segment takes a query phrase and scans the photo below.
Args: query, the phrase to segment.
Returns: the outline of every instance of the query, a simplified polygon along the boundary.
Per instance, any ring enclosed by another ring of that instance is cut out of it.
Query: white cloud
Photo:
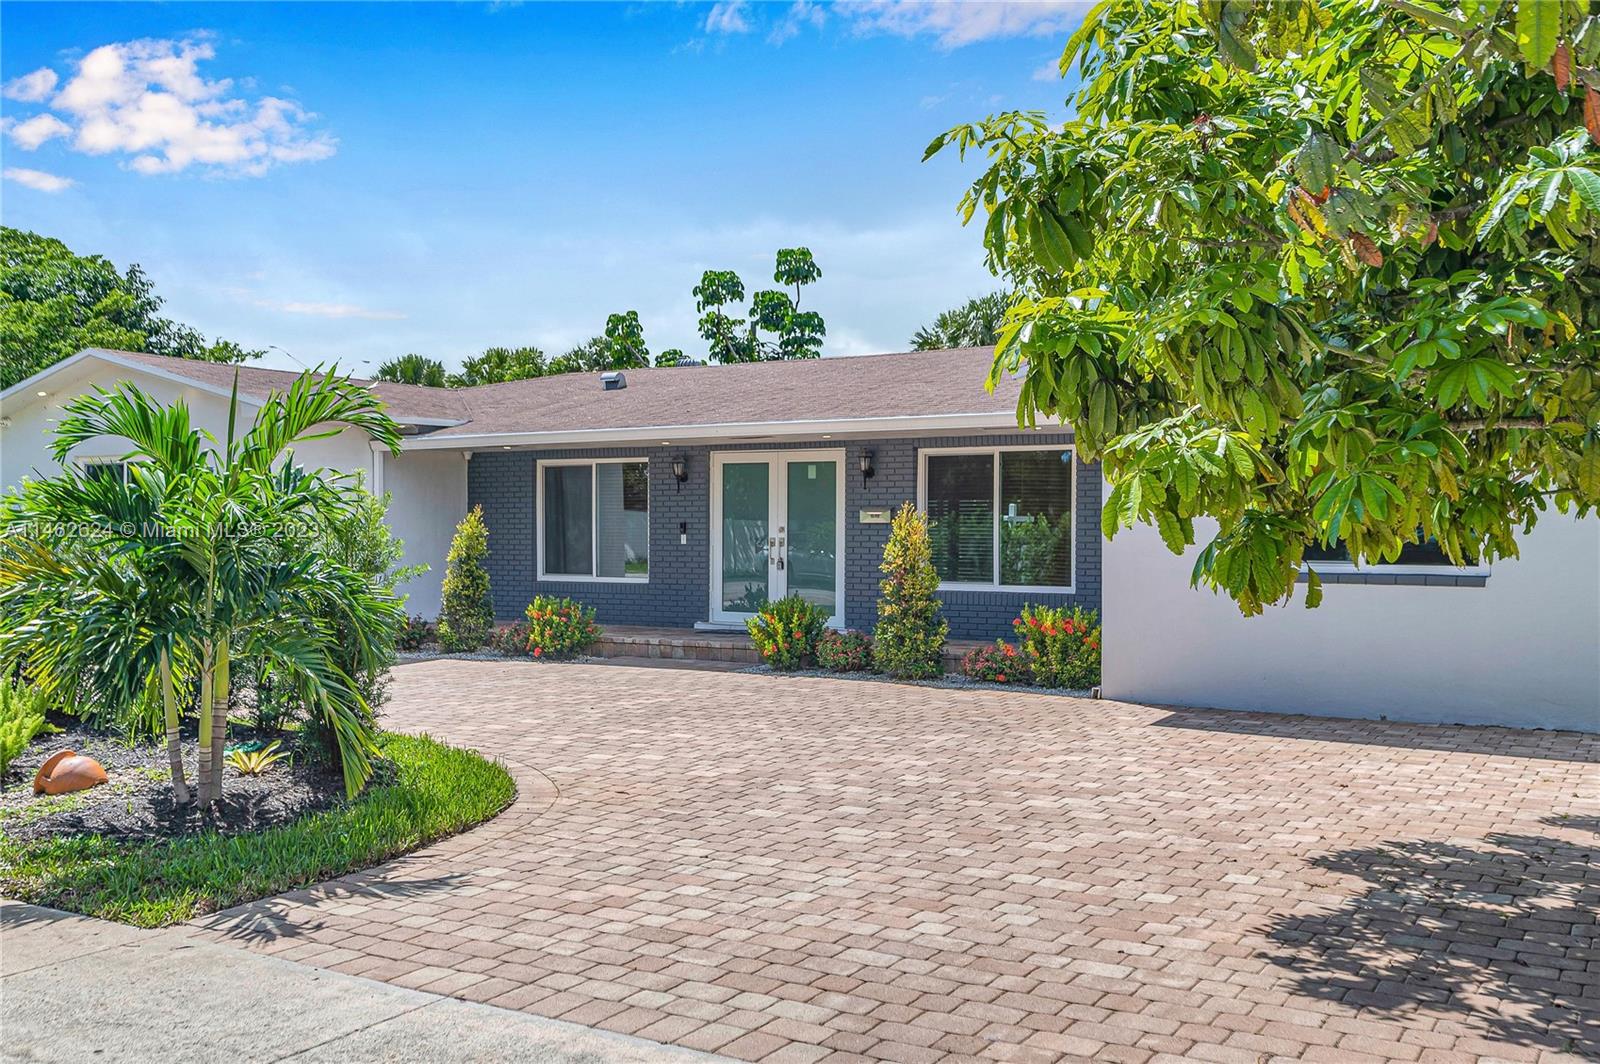
[[[44,113],[8,126],[7,133],[22,149],[31,151],[52,138],[66,136],[72,132],[72,128],[54,115],[48,113]]]
[[[794,0],[785,15],[768,35],[768,42],[775,44],[780,44],[797,35],[808,26],[818,30],[825,24],[826,14],[821,4],[810,0]]]
[[[1040,82],[1051,82],[1061,80],[1062,76],[1059,59],[1052,59],[1039,67],[1032,73],[1032,80]]]
[[[399,320],[404,319],[408,316],[402,312],[388,311],[368,308],[357,305],[344,303],[310,302],[285,302],[273,305],[273,308],[288,313],[338,319],[353,318],[372,320]]]
[[[177,41],[148,39],[101,46],[87,53],[50,103],[57,114],[41,114],[15,125],[8,132],[22,147],[34,147],[51,137],[71,135],[72,149],[91,155],[117,154],[129,157],[126,166],[141,174],[175,173],[195,166],[215,173],[260,175],[275,165],[323,159],[335,153],[337,141],[327,133],[307,128],[313,116],[291,101],[267,95],[251,100],[235,94],[231,79],[207,79],[198,66],[216,55],[213,46],[203,36]],[[55,84],[55,73],[46,69],[18,80]]]
[[[1089,5],[1083,0],[993,0],[989,2],[939,2],[935,0],[842,0],[832,10],[862,34],[881,33],[903,37],[934,36],[941,48],[952,49],[985,40],[1021,36],[1042,36],[1068,33],[1077,26]]]
[[[718,0],[712,7],[705,20],[703,28],[707,33],[740,34],[750,32],[751,26],[747,16],[749,12],[747,0]]]
[[[289,314],[332,319],[402,320],[407,317],[406,313],[370,308],[353,303],[281,300],[258,297],[242,286],[225,289],[234,297],[260,308]],[[252,275],[252,279],[260,279],[259,275]]]
[[[26,102],[40,102],[46,99],[57,83],[58,77],[54,70],[47,68],[40,69],[14,79],[4,85],[3,95],[11,99]]]
[[[42,192],[53,193],[64,191],[77,183],[71,179],[33,169],[9,167],[3,170],[3,178]]]

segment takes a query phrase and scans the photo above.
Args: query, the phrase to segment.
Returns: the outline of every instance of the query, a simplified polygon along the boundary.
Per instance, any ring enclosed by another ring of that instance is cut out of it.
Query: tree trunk
[[[213,718],[211,738],[212,749],[213,779],[211,801],[218,801],[222,798],[225,761],[224,757],[227,728],[227,714],[230,692],[230,660],[228,640],[224,638],[217,643],[213,680],[211,710]]]
[[[164,650],[160,657],[160,681],[164,712],[164,720],[172,786],[176,803],[182,805],[190,803],[191,795],[185,780],[179,731],[179,716],[169,654]]]
[[[215,799],[213,794],[217,767],[212,760],[213,719],[211,711],[215,657],[214,646],[209,640],[202,645],[199,715],[198,764],[198,801],[203,807]]]

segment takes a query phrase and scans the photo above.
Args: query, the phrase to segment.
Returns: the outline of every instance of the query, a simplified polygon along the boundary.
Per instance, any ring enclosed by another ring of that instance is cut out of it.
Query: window
[[[1323,547],[1313,544],[1304,550],[1303,561],[1305,565],[1325,572],[1330,571],[1393,572],[1397,569],[1412,570],[1464,569],[1476,571],[1486,571],[1486,567],[1470,563],[1464,567],[1457,567],[1445,554],[1436,541],[1429,537],[1417,543],[1404,543],[1395,562],[1369,563],[1357,570],[1344,543],[1340,541],[1331,547]]]
[[[944,585],[1070,591],[1073,585],[1073,534],[1074,458],[1071,449],[1015,447],[968,451],[924,451],[921,483],[922,505],[927,517],[935,567]]]
[[[539,524],[540,578],[596,580],[647,580],[648,573],[649,503],[648,462],[641,460],[540,462]]]
[[[85,476],[90,479],[106,479],[123,482],[127,482],[127,464],[121,460],[111,459],[90,459],[81,461],[80,465]]]

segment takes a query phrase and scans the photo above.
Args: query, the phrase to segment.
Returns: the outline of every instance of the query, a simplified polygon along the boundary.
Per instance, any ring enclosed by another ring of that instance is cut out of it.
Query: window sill
[[[1000,585],[984,583],[944,582],[937,586],[937,592],[948,592],[1004,594],[1035,594],[1068,596],[1076,594],[1074,587],[1061,587],[1030,585],[1024,586]]]
[[[1461,570],[1445,567],[1397,566],[1392,569],[1388,567],[1359,569],[1348,567],[1337,569],[1316,569],[1325,586],[1340,585],[1475,588],[1486,587],[1489,576],[1488,570],[1473,569]],[[1307,573],[1303,568],[1296,581],[1303,584],[1308,581]]]
[[[536,579],[541,583],[563,583],[634,584],[643,585],[649,582],[648,576],[600,577],[577,574],[572,575],[539,573]]]

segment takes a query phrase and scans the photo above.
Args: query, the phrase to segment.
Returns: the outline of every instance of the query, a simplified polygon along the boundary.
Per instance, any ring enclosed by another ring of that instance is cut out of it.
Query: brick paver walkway
[[[517,805],[487,826],[367,873],[217,915],[206,932],[299,961],[753,1061],[1162,1059],[1371,1061],[1537,1060],[1600,1051],[1600,866],[1600,738],[1559,733],[1428,727],[1163,709],[1017,693],[981,693],[846,681],[587,665],[435,661],[397,669],[388,722],[502,755],[522,788]]]

